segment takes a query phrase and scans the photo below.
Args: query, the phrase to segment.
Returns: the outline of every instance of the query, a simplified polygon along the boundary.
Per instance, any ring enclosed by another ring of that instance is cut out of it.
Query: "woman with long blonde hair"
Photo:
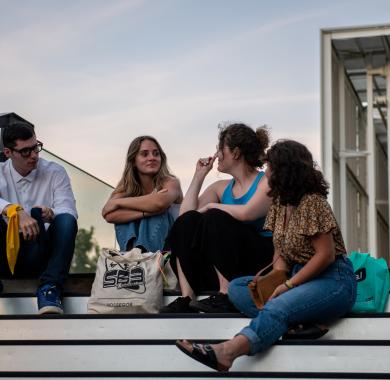
[[[144,135],[135,138],[131,143],[128,149],[125,167],[122,177],[103,209],[101,213],[107,222],[115,224],[116,236],[121,250],[128,250],[134,247],[139,247],[146,251],[154,251],[163,249],[165,240],[170,228],[173,223],[178,211],[176,204],[180,204],[183,198],[179,180],[169,171],[166,155],[157,140],[153,137]]]

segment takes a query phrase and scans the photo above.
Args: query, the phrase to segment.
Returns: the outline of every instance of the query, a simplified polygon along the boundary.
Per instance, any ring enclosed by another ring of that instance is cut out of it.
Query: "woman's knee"
[[[190,210],[181,215],[176,219],[175,224],[184,224],[191,223],[195,221],[197,221],[202,218],[202,214],[195,210]]]
[[[236,308],[248,316],[253,317],[257,315],[258,311],[251,297],[250,292],[248,286],[249,282],[253,279],[253,276],[247,276],[241,277],[235,279],[230,282],[228,290],[228,295],[230,300]]]
[[[246,292],[248,282],[250,281],[248,277],[241,277],[233,280],[229,283],[228,291],[228,295],[231,301],[234,302],[242,297],[243,293]]]
[[[203,214],[206,222],[206,223],[210,221],[214,222],[215,221],[219,222],[220,221],[232,218],[232,216],[226,212],[222,210],[214,208],[208,210]]]
[[[171,230],[171,236],[174,236],[178,234],[179,236],[186,232],[187,231],[194,231],[195,229],[198,225],[203,216],[204,215],[198,212],[199,211],[192,210],[188,211],[183,214],[179,216],[173,224]]]

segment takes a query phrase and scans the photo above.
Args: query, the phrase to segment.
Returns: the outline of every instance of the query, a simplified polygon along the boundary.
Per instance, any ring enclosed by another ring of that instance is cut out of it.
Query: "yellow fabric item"
[[[9,267],[12,274],[14,274],[14,271],[20,246],[19,229],[19,220],[17,212],[24,209],[18,204],[11,204],[7,209],[8,225],[7,229],[6,242],[6,246],[7,258]]]

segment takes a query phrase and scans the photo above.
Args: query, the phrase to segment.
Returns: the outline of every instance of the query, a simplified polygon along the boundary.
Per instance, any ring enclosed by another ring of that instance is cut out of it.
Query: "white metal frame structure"
[[[374,256],[389,259],[389,229],[390,211],[389,204],[390,170],[388,159],[390,137],[389,124],[390,89],[390,25],[368,27],[321,30],[321,120],[322,142],[322,166],[331,189],[329,199],[340,224],[348,250],[368,251]]]

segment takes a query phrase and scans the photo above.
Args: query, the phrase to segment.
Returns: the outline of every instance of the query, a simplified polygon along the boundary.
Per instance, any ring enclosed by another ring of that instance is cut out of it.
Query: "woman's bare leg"
[[[187,280],[182,269],[178,257],[176,260],[179,283],[181,291],[183,297],[187,297],[188,296],[192,299],[196,298],[195,294]]]
[[[215,268],[218,277],[219,285],[219,292],[225,294],[229,293],[228,292],[229,281]]]
[[[250,352],[250,346],[249,341],[247,337],[243,335],[238,335],[230,340],[216,345],[211,345],[216,355],[217,360],[220,364],[224,365],[229,368],[232,366],[235,359],[241,356],[246,355]]]

